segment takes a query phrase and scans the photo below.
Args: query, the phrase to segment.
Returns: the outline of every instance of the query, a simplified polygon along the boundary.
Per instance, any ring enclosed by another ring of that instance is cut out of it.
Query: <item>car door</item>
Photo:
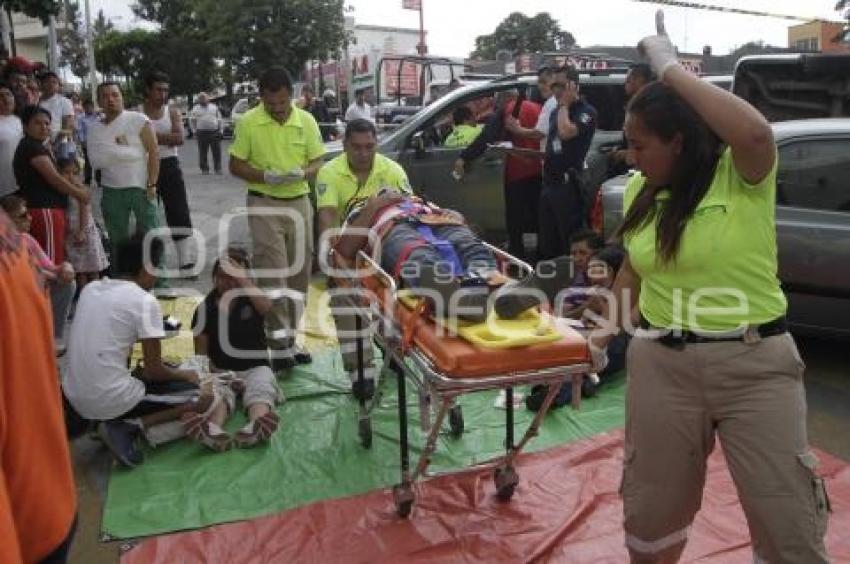
[[[490,242],[501,243],[505,237],[505,209],[503,189],[504,167],[504,156],[490,150],[469,166],[463,178],[457,181],[452,175],[453,165],[463,149],[444,147],[437,138],[423,129],[414,133],[406,142],[406,147],[398,156],[398,161],[405,169],[416,194],[443,207],[454,209],[462,213],[471,227]]]
[[[850,136],[810,136],[788,140],[780,145],[777,184],[777,239],[779,254],[779,274],[789,298],[789,318],[797,326],[850,334]]]

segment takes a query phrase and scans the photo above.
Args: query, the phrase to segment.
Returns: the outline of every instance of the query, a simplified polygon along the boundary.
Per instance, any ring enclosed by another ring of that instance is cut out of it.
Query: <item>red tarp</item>
[[[324,501],[263,518],[145,540],[122,557],[122,564],[213,562],[242,563],[279,562],[523,562],[618,563],[628,560],[623,541],[621,500],[618,495],[622,457],[622,431],[616,431],[561,447],[521,457],[518,466],[520,483],[511,503],[497,502],[490,472],[474,471],[436,478],[417,485],[417,501],[408,521],[395,516],[390,490],[380,490],[354,497]],[[738,563],[752,560],[746,523],[722,455],[717,449],[709,460],[706,492],[683,558],[684,562]],[[833,562],[850,562],[850,465],[827,454],[819,453],[833,508],[826,540]]]

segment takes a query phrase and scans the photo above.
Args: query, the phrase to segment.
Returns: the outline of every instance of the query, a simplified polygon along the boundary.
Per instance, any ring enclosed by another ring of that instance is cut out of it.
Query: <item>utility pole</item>
[[[424,56],[427,55],[428,49],[425,41],[424,24],[423,6],[424,0],[418,0],[419,16],[419,26],[420,40],[417,49],[420,56]]]
[[[3,46],[6,52],[11,56],[12,50],[10,35],[10,23],[7,17],[6,11],[0,8],[0,28],[2,31],[2,38]]]
[[[90,0],[85,0],[86,34],[86,43],[89,73],[89,79],[90,95],[93,100],[96,98],[95,92],[96,92],[97,81],[94,52],[92,22],[91,17]]]
[[[50,15],[48,22],[48,68],[54,72],[58,72],[59,60],[56,26],[56,19],[54,15]]]
[[[346,79],[346,102],[349,103],[354,99],[354,89],[353,82],[354,76],[352,72],[352,63],[349,48],[349,41],[347,41],[343,52],[344,64],[342,71]],[[344,20],[346,33],[351,40],[355,31],[355,18],[346,16]],[[338,93],[337,103],[340,109],[340,113],[344,116],[345,108],[342,103],[342,90],[337,87]]]

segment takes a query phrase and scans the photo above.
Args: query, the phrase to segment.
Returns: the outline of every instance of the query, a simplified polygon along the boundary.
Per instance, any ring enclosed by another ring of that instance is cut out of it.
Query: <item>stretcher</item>
[[[400,300],[400,292],[394,279],[367,254],[360,250],[356,262],[358,275],[351,281],[364,290],[372,318],[371,336],[384,353],[383,373],[389,369],[397,374],[401,480],[393,489],[396,513],[403,519],[410,514],[415,498],[413,485],[419,477],[431,475],[427,470],[444,423],[447,418],[451,435],[458,438],[463,432],[463,413],[456,399],[462,394],[487,390],[502,389],[505,395],[505,455],[477,464],[475,468],[492,468],[498,499],[510,501],[519,481],[513,462],[531,438],[535,436],[544,417],[563,383],[572,378],[573,398],[580,398],[581,378],[591,370],[586,340],[572,328],[558,326],[560,338],[553,342],[511,349],[482,347],[443,332],[425,312],[425,302],[412,310]],[[514,439],[514,387],[534,384],[548,385],[548,392],[540,409],[519,441]],[[422,430],[428,436],[415,467],[411,470],[406,394],[409,380],[418,391]],[[362,399],[358,431],[363,447],[371,446],[370,409]],[[505,268],[510,264],[525,276],[533,271],[529,265],[497,248],[487,244]],[[358,338],[358,378],[363,378],[362,340]],[[371,405],[379,404],[381,392],[379,386]]]

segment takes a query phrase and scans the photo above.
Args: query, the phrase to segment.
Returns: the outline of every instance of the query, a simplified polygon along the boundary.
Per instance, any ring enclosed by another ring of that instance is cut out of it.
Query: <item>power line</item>
[[[731,13],[746,15],[775,18],[796,21],[802,21],[807,22],[821,20],[818,18],[796,16],[736,8],[678,0],[632,0],[636,2],[666,5],[677,7]],[[837,23],[846,23],[844,22],[834,22]]]

